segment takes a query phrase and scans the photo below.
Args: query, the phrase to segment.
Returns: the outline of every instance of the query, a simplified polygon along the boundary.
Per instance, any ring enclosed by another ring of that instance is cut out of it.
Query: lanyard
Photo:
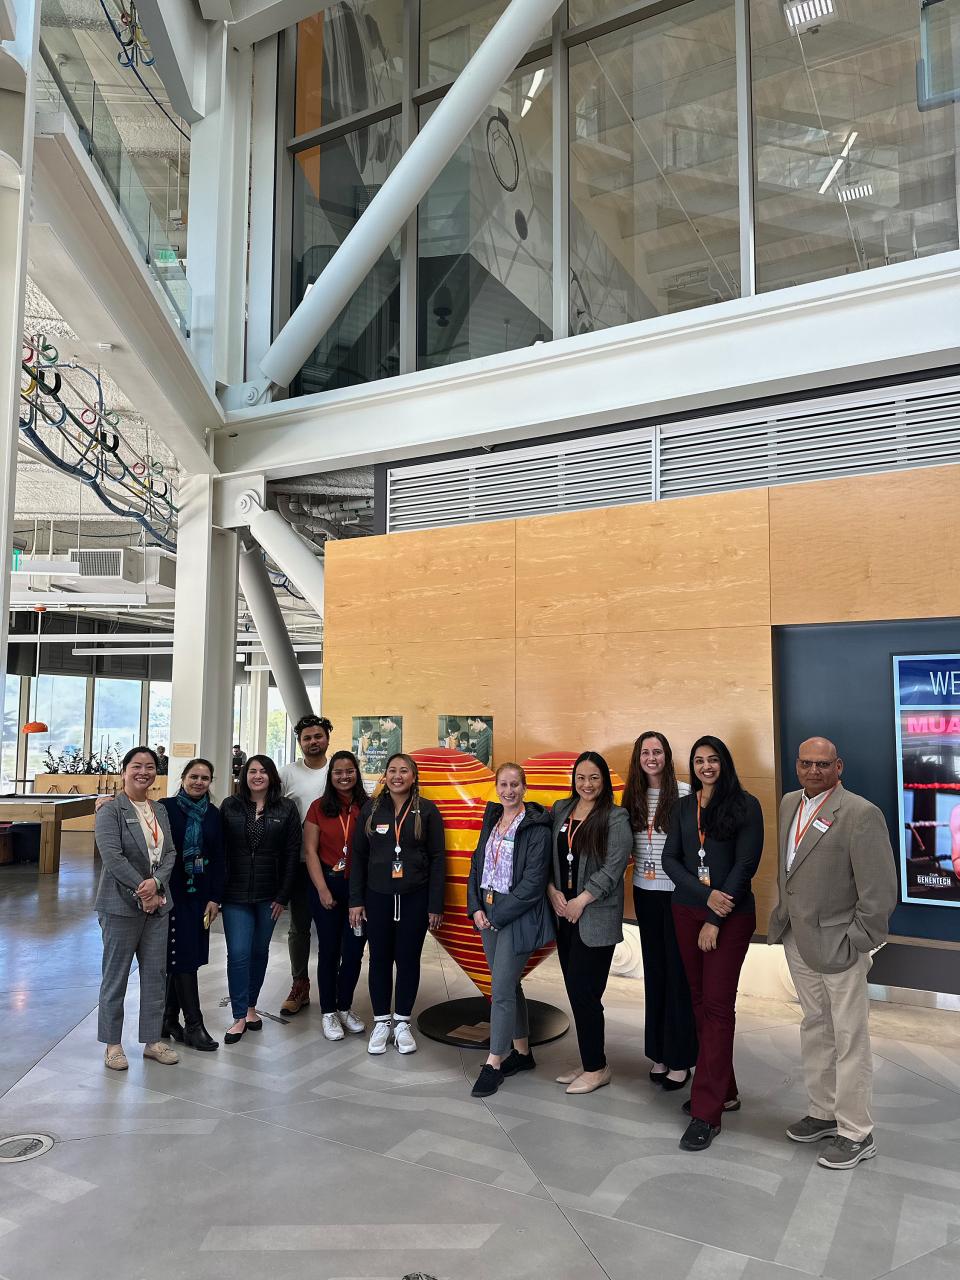
[[[138,806],[138,810],[143,818],[151,839],[154,850],[159,843],[159,824],[151,804],[148,800],[146,803],[146,815]]]
[[[652,855],[653,851],[654,816],[648,815],[647,830],[648,854]]]
[[[701,819],[701,814],[702,810],[701,803],[701,792],[697,791],[697,826],[700,845],[698,855],[702,864],[705,857],[705,832],[702,826]]]
[[[492,842],[493,846],[492,855],[492,863],[493,871],[496,872],[502,850],[503,843],[507,838],[516,821],[514,818],[508,826],[507,830],[501,833],[499,821],[496,825],[492,834]]]
[[[804,805],[804,797],[802,796],[797,812],[796,827],[794,838],[794,853],[798,850],[800,844],[811,826],[833,793],[834,788],[831,788],[824,796],[820,803],[812,813],[809,819],[803,824],[802,817]]]
[[[401,850],[401,833],[406,819],[409,815],[412,802],[412,796],[407,802],[404,811],[398,822],[395,812],[394,822],[395,838],[396,838],[395,849],[395,854],[400,856]]]
[[[567,889],[571,891],[574,887],[573,880],[573,844],[575,836],[581,828],[583,820],[573,820],[572,810],[567,820],[566,833],[566,839],[568,851],[566,856],[567,868]]]
[[[346,821],[345,823],[342,811],[338,815],[343,835],[343,847],[342,851],[345,859],[348,853],[350,829],[354,814],[352,806],[348,812]]]

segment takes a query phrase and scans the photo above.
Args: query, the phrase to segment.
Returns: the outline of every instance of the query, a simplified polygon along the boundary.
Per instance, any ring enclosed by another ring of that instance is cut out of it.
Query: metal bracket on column
[[[255,407],[269,401],[274,385],[266,376],[241,383],[226,385],[220,384],[217,389],[218,395],[224,408],[229,411]]]
[[[324,611],[324,563],[284,519],[276,511],[264,509],[258,494],[249,490],[239,497],[237,509],[250,530],[251,535],[282,571],[295,585],[322,619]]]

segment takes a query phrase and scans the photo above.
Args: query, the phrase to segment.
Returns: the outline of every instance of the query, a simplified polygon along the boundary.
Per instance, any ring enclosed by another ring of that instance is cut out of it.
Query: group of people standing
[[[133,955],[141,964],[140,1033],[144,1056],[166,1064],[178,1061],[167,1036],[207,1052],[218,1047],[203,1025],[196,970],[208,960],[209,926],[222,911],[233,1022],[223,1038],[228,1045],[264,1025],[256,1009],[276,921],[289,906],[292,987],[281,1009],[292,1016],[310,1003],[310,926],[318,935],[317,979],[324,1037],[335,1041],[367,1029],[352,1006],[366,946],[373,1020],[368,1053],[417,1051],[411,1027],[425,935],[443,922],[445,872],[444,827],[438,807],[420,795],[417,763],[399,751],[388,759],[377,795],[367,798],[356,756],[343,750],[326,759],[332,724],[310,715],[295,726],[303,758],[279,771],[268,756],[252,755],[240,767],[235,793],[216,809],[209,797],[213,766],[198,758],[184,768],[179,793],[152,806],[146,795],[157,773],[154,752],[136,747],[123,761],[123,793],[97,811],[97,841],[105,865],[96,902],[105,944],[99,1030],[108,1068],[128,1066],[121,1044],[123,999]],[[648,730],[634,744],[622,805],[616,805],[608,762],[596,752],[584,751],[573,766],[570,795],[546,809],[525,799],[526,777],[520,764],[501,763],[471,864],[466,911],[480,935],[492,977],[490,1051],[471,1092],[490,1097],[510,1075],[535,1069],[521,976],[532,953],[555,940],[576,1031],[581,1065],[557,1078],[569,1094],[588,1094],[608,1084],[603,997],[622,928],[625,874],[632,858],[634,903],[642,948],[645,986],[645,1045],[651,1083],[669,1093],[692,1085],[681,1149],[703,1152],[720,1132],[722,1115],[742,1107],[733,1064],[736,988],[757,920],[751,882],[760,862],[765,832],[759,802],[742,787],[729,748],[711,734],[698,739],[689,753],[690,784],[678,781],[668,738]],[[810,1113],[786,1131],[795,1142],[834,1139],[819,1163],[846,1169],[873,1155],[866,975],[896,898],[896,872],[880,810],[841,787],[842,761],[826,739],[811,739],[801,746],[796,767],[803,791],[783,797],[778,906],[771,919],[770,941],[783,941],[803,1010],[801,1041]]]

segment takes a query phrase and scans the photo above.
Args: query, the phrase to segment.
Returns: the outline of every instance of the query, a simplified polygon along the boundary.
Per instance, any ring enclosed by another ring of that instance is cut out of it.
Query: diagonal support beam
[[[295,721],[312,710],[305,684],[269,577],[260,545],[249,548],[241,546],[239,558],[239,583],[259,636],[267,659],[288,715]]]
[[[263,378],[244,385],[241,394],[230,396],[233,406],[256,404],[270,393],[271,385],[286,389],[391,241],[400,230],[514,69],[541,29],[559,7],[560,0],[513,0],[331,259],[312,290],[299,305],[260,362]]]

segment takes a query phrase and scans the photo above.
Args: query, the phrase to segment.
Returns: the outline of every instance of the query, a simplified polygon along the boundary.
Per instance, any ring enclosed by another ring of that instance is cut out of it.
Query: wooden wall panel
[[[953,616],[960,614],[960,541],[955,534],[960,503],[960,466],[950,466],[774,488],[770,492],[771,621],[776,625]]]
[[[327,631],[337,645],[358,644],[363,646],[408,642],[513,637],[515,629],[515,523],[510,521],[334,542],[327,544],[326,587]]]
[[[519,636],[657,631],[729,626],[769,625],[769,556],[768,501],[766,489],[737,492],[517,521],[517,632]]]

